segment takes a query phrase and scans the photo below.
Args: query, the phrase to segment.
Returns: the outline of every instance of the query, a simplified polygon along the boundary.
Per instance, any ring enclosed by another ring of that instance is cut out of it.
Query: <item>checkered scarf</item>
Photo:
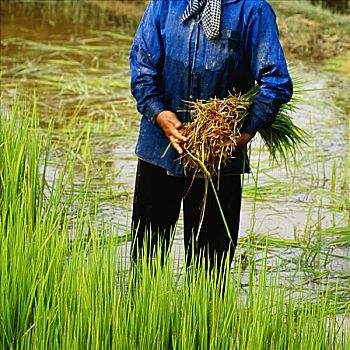
[[[198,14],[202,12],[201,16],[202,18],[203,26],[206,37],[210,40],[218,37],[220,33],[221,6],[221,0],[189,0],[189,3],[184,12],[181,21],[183,22],[189,18]]]

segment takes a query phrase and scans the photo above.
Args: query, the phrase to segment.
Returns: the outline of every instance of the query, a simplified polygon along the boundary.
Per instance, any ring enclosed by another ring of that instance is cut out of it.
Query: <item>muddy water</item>
[[[100,198],[100,214],[119,227],[120,235],[128,231],[136,160],[133,151],[138,131],[139,117],[129,90],[128,52],[132,41],[132,34],[123,32],[123,28],[97,26],[93,28],[53,18],[43,21],[42,16],[34,11],[29,14],[10,8],[17,13],[1,11],[1,88],[3,101],[12,101],[15,95],[23,99],[31,98],[35,87],[42,130],[46,128],[51,117],[55,117],[55,128],[53,134],[53,150],[49,168],[49,177],[53,178],[56,168],[61,166],[64,156],[73,154],[79,165],[74,169],[77,181],[83,184],[86,176],[90,178],[93,190]],[[299,237],[312,240],[313,234],[337,227],[349,227],[349,166],[349,131],[348,115],[338,108],[332,96],[332,88],[340,78],[314,69],[307,69],[298,62],[297,71],[308,81],[305,87],[317,90],[308,93],[300,104],[296,119],[297,123],[310,133],[310,145],[299,154],[296,163],[291,165],[288,172],[277,166],[272,169],[265,153],[259,153],[260,142],[257,138],[252,144],[252,157],[253,175],[244,179],[244,195],[240,234],[243,238],[250,233],[271,235],[288,239]],[[175,256],[183,256],[180,217],[174,249]],[[335,263],[350,271],[349,260],[338,259]],[[334,248],[338,255],[349,256],[348,248]],[[254,179],[259,172],[258,183]],[[342,81],[347,87],[350,82]]]
[[[41,128],[45,131],[52,117],[56,120],[53,135],[53,148],[48,171],[49,181],[55,177],[57,167],[61,169],[65,158],[70,157],[77,165],[74,171],[78,186],[85,183],[87,177],[91,183],[91,196],[98,195],[101,203],[101,217],[107,213],[115,223],[119,217],[126,218],[125,212],[129,207],[129,196],[133,170],[126,176],[126,169],[131,169],[135,160],[132,149],[136,137],[138,121],[134,103],[129,90],[129,77],[128,58],[132,35],[120,29],[102,25],[92,27],[88,21],[83,24],[73,23],[59,13],[60,7],[53,16],[51,11],[44,15],[42,8],[23,9],[19,6],[15,7],[3,6],[1,13],[1,81],[2,100],[12,102],[15,95],[22,101],[31,100],[35,89]]]

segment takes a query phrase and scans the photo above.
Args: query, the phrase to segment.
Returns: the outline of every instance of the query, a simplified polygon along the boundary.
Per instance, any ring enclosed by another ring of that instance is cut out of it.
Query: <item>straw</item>
[[[184,125],[182,133],[187,139],[181,144],[185,152],[180,158],[185,168],[189,173],[193,173],[193,180],[198,173],[203,174],[205,187],[196,240],[198,239],[204,218],[209,182],[218,204],[228,236],[232,241],[226,220],[221,207],[217,193],[219,186],[220,172],[221,168],[236,150],[237,140],[241,134],[242,127],[247,117],[254,98],[260,92],[260,87],[256,85],[243,95],[230,94],[227,98],[222,99],[212,98],[208,100],[187,101],[194,121]],[[306,134],[302,129],[295,125],[289,112],[295,109],[295,99],[288,104],[283,105],[280,109],[273,124],[269,128],[258,130],[270,155],[270,160],[278,162],[281,158],[287,168],[290,158],[295,158],[297,152],[306,141]],[[217,187],[214,186],[213,177],[217,177]]]
[[[259,93],[260,87],[256,85],[246,93],[242,95],[235,95],[231,94],[226,98],[222,99],[212,98],[208,100],[188,101],[193,121],[184,125],[183,134],[188,140],[181,144],[185,151],[181,159],[185,169],[193,171],[196,175],[198,171],[205,173],[209,172],[211,176],[219,176],[221,168],[232,155],[236,148],[237,143],[236,140],[241,134],[241,130],[244,123],[249,114],[249,109],[253,102],[254,97]],[[290,158],[295,158],[296,154],[301,148],[303,144],[307,144],[306,139],[307,134],[293,122],[290,111],[295,110],[294,101],[291,102],[281,107],[272,126],[259,130],[259,132],[270,155],[270,161],[280,163],[282,160],[286,165]],[[203,171],[203,163],[207,171]]]

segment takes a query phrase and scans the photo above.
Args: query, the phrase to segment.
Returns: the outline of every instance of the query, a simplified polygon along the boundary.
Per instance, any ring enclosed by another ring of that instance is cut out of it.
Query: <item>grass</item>
[[[76,0],[57,0],[43,1],[21,0],[5,0],[1,2],[1,10],[10,13],[17,12],[20,5],[21,12],[28,16],[27,20],[32,21],[33,24],[44,21],[49,23],[52,28],[57,25],[74,27],[76,28],[82,24],[89,28],[95,28],[98,26],[105,26],[122,27],[132,32],[136,30],[137,26],[135,17],[131,16],[126,17],[125,12],[115,11],[112,16],[105,1],[96,2],[92,1]],[[129,5],[133,14],[137,13],[137,9],[140,2],[138,0]],[[116,8],[123,8],[129,1],[123,1],[123,5]]]
[[[86,196],[97,196],[104,207],[101,211],[111,211],[111,204],[126,211],[129,206],[131,188],[124,174],[123,168],[131,159],[124,159],[117,154],[120,148],[130,156],[132,151],[128,141],[138,121],[135,117],[135,107],[129,91],[129,74],[127,58],[132,36],[112,29],[104,25],[84,26],[80,24],[68,25],[63,14],[62,21],[56,21],[58,15],[52,14],[55,24],[42,18],[40,30],[33,30],[31,19],[36,17],[39,13],[50,13],[46,6],[40,11],[34,5],[26,4],[19,11],[18,7],[8,7],[2,2],[5,12],[2,12],[1,29],[2,42],[1,75],[1,87],[2,101],[12,104],[14,95],[23,103],[31,100],[33,88],[36,90],[36,100],[37,112],[40,117],[40,132],[45,133],[52,117],[55,119],[52,130],[52,144],[50,156],[48,160],[48,178],[53,177],[57,164],[64,165],[68,160],[74,160],[75,182],[71,189],[79,192],[79,187],[84,185],[84,178],[89,175],[90,191]],[[13,23],[19,18],[11,20],[11,13],[16,13],[21,20],[20,32],[12,33]],[[65,3],[67,11],[71,5]],[[28,16],[26,11],[33,14]],[[49,41],[45,35],[49,35]]]
[[[350,44],[349,38],[350,34],[349,15],[335,14],[330,11],[319,6],[313,6],[308,0],[288,1],[271,0],[270,2],[277,14],[278,23],[280,31],[282,44],[288,58],[291,59],[299,59],[317,62],[324,60],[327,62],[325,68],[348,76]],[[107,12],[111,16],[117,19],[122,15],[133,25],[132,32],[134,32],[146,6],[147,2],[142,0],[137,2],[125,1],[124,2],[96,1],[88,1],[92,6]]]
[[[347,57],[350,49],[350,28],[349,15],[345,15],[335,14],[326,9],[316,6],[311,5],[310,2],[304,0],[300,1],[276,1],[272,0],[271,3],[277,14],[278,23],[283,47],[286,52],[288,57],[319,62],[321,60],[342,56]]]
[[[343,56],[338,56],[334,58],[329,59],[324,62],[324,66],[326,70],[332,72],[341,73],[345,78],[350,79],[350,51],[349,53]]]
[[[75,190],[84,185],[84,177],[89,174],[91,183],[89,196],[98,195],[104,206],[103,211],[113,213],[120,204],[127,211],[132,186],[131,180],[135,158],[131,157],[139,118],[129,94],[128,82],[127,51],[133,37],[122,32],[105,27],[88,29],[84,26],[68,27],[55,25],[51,28],[45,20],[41,24],[41,30],[30,29],[30,24],[23,20],[19,28],[17,24],[7,26],[6,21],[12,16],[4,16],[1,21],[2,29],[2,99],[12,103],[12,97],[15,93],[21,100],[30,99],[33,85],[37,92],[37,110],[40,115],[40,130],[44,133],[52,115],[55,116],[48,172],[52,178],[56,164],[64,164],[67,157],[75,161]],[[301,120],[305,129],[314,130],[311,139],[316,139],[313,145],[300,154],[288,175],[270,166],[262,154],[258,171],[263,175],[257,184],[252,181],[245,185],[244,196],[249,201],[281,206],[277,203],[286,203],[307,212],[309,205],[322,206],[327,211],[335,210],[336,219],[333,224],[340,227],[349,222],[347,193],[349,188],[347,158],[348,138],[345,134],[348,129],[346,117],[329,106],[333,105],[334,86],[327,86],[327,93],[310,94]],[[310,126],[305,120],[311,104],[318,104],[321,99],[324,108],[321,114],[316,107],[310,113],[310,117],[318,120]],[[258,140],[252,147],[252,162],[254,175],[256,173],[257,155],[260,149]],[[347,106],[345,94],[347,87],[338,79],[333,82],[343,90],[343,105]],[[284,10],[290,14],[295,5],[284,2]],[[309,75],[311,81],[319,82],[324,76],[315,78],[317,72]],[[322,10],[306,7],[305,11],[315,14]],[[335,175],[330,174],[335,161],[337,165]],[[336,144],[330,144],[334,138],[331,133],[337,133]],[[330,18],[327,12],[321,12],[320,17]],[[335,182],[336,186],[331,191],[329,184]],[[11,35],[12,27],[16,28],[16,35]],[[114,53],[114,45],[118,45],[118,53]],[[94,52],[98,56],[98,60],[94,59]],[[304,8],[299,5],[299,12]]]
[[[201,269],[191,272],[182,268],[182,256],[172,255],[162,268],[156,260],[153,273],[144,260],[130,270],[128,254],[130,239],[128,228],[128,212],[134,160],[130,145],[136,136],[137,115],[128,91],[127,51],[132,35],[103,26],[97,28],[76,24],[57,32],[60,23],[53,13],[45,18],[52,23],[34,31],[26,21],[7,28],[2,14],[2,29],[0,150],[0,348],[46,349],[85,348],[108,349],[199,349],[264,349],[268,348],[293,349],[349,349],[349,246],[350,218],[349,213],[350,125],[342,112],[333,108],[332,90],[309,93],[302,124],[310,133],[310,147],[298,156],[287,174],[278,168],[271,168],[267,157],[260,153],[260,142],[256,139],[251,148],[253,174],[259,174],[257,182],[245,178],[243,215],[255,222],[254,228],[244,221],[233,268],[224,292],[220,292],[214,276],[209,276]],[[32,100],[33,85],[36,89],[36,109]],[[304,215],[298,224],[295,213],[300,211]],[[270,217],[274,220],[266,227],[262,222]],[[124,164],[131,172],[122,174]],[[284,1],[286,10],[293,5]],[[68,17],[70,6],[65,2]],[[125,208],[120,215],[116,208]],[[249,235],[244,237],[246,227]]]
[[[343,275],[336,275],[327,269],[323,271],[310,263],[319,241],[311,237],[302,247],[298,260],[295,255],[288,262],[285,255],[271,254],[281,242],[270,240],[247,240],[236,256],[233,274],[226,274],[224,291],[220,276],[210,275],[202,268],[186,270],[170,257],[162,267],[159,258],[150,265],[145,258],[129,269],[127,257],[122,254],[116,229],[97,218],[98,198],[89,198],[89,181],[78,193],[78,203],[69,201],[70,184],[74,183],[73,165],[69,163],[51,184],[44,180],[50,149],[50,132],[45,138],[40,135],[35,108],[15,101],[11,110],[3,105],[0,121],[0,165],[0,209],[2,213],[0,220],[1,297],[0,301],[1,329],[0,343],[2,348],[45,349],[85,348],[102,349],[199,349],[264,349],[269,348],[346,349],[349,345],[349,331],[346,326],[350,311],[347,297],[350,289]],[[313,282],[301,283],[300,275],[309,273],[309,266],[313,266]],[[73,210],[76,214],[74,219],[68,214]],[[317,286],[313,286],[315,277],[319,279]]]
[[[288,57],[313,61],[330,60],[333,71],[336,65],[337,71],[347,73],[344,69],[348,64],[350,28],[348,15],[335,14],[330,11],[319,6],[313,6],[308,0],[290,1],[271,0],[270,2],[277,14],[282,43]],[[96,28],[96,26],[107,26],[121,29],[125,33],[133,34],[136,30],[147,4],[146,0],[122,1],[70,0],[60,1],[56,0],[40,2],[34,2],[25,0],[20,2],[23,12],[33,14],[37,17],[39,12],[40,17],[33,20],[40,21],[47,21],[54,28],[57,24],[57,16],[64,20],[68,26],[84,24],[87,28]],[[1,11],[14,12],[17,0],[6,0],[1,2]],[[336,61],[332,61],[334,57],[339,57],[340,63]]]

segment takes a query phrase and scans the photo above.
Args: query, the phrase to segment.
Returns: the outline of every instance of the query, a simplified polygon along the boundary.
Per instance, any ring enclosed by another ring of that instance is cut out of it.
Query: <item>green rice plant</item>
[[[225,164],[227,160],[235,150],[240,133],[246,119],[249,115],[249,110],[260,90],[260,86],[257,84],[248,91],[241,95],[230,94],[227,98],[222,99],[212,98],[207,101],[187,101],[192,115],[192,121],[184,125],[182,133],[187,139],[181,144],[185,152],[180,158],[185,168],[196,173],[200,171],[215,176],[220,174],[221,165]],[[307,142],[307,133],[294,124],[291,113],[295,111],[297,102],[300,98],[303,89],[299,78],[294,78],[294,98],[289,102],[281,106],[272,125],[259,131],[272,161],[282,160],[286,167],[290,163],[290,159],[295,159],[297,153]]]
[[[15,102],[13,109],[9,111],[1,111],[0,140],[0,206],[2,210],[2,223],[6,226],[11,225],[15,219],[15,213],[14,208],[18,209],[23,201],[27,204],[22,209],[26,211],[23,213],[27,225],[31,227],[36,223],[36,219],[40,211],[43,194],[42,188],[43,183],[39,176],[39,164],[38,159],[43,150],[47,145],[40,141],[40,136],[30,137],[35,135],[36,131],[28,131],[37,127],[36,108],[34,101],[33,111],[21,106]],[[23,115],[23,121],[11,118],[14,115]]]
[[[44,178],[50,141],[37,133],[34,109],[20,108],[17,101],[10,113],[1,110],[0,126],[1,134],[1,190],[0,213],[9,213],[0,217],[0,347],[6,349],[199,349],[345,349],[349,347],[349,329],[345,326],[350,314],[350,306],[342,298],[342,279],[326,282],[322,289],[310,289],[302,283],[291,285],[284,283],[285,274],[295,274],[294,268],[283,273],[279,268],[270,270],[267,242],[261,243],[259,251],[248,241],[246,266],[238,255],[233,270],[225,274],[206,270],[200,261],[190,268],[175,269],[170,255],[163,264],[158,253],[152,261],[146,258],[140,259],[129,267],[127,255],[121,254],[126,242],[121,245],[113,238],[113,228],[109,226],[102,227],[97,218],[98,202],[87,196],[88,186],[84,188],[74,206],[77,216],[73,221],[68,214],[72,207],[63,194],[69,189],[67,178],[74,182],[73,163],[59,173],[52,187]]]
[[[290,159],[295,159],[298,152],[301,152],[302,146],[308,144],[307,138],[310,136],[293,122],[293,116],[297,109],[297,103],[301,101],[303,94],[307,91],[303,86],[302,78],[294,76],[294,69],[292,69],[293,77],[293,96],[290,102],[282,105],[279,110],[274,121],[270,127],[264,129],[260,129],[259,132],[269,153],[271,160],[278,162],[280,160],[284,163],[286,167],[288,166]],[[259,92],[260,88],[257,84],[255,86],[240,98],[244,101],[252,101]]]
[[[127,228],[122,239],[117,225],[110,223],[111,209],[103,216],[104,201],[120,202],[124,195],[110,188],[124,181],[110,170],[115,168],[116,157],[111,151],[117,144],[125,147],[123,136],[136,125],[135,108],[128,95],[128,73],[125,54],[131,42],[131,36],[105,28],[86,32],[79,24],[79,33],[72,42],[67,42],[64,29],[58,37],[41,39],[6,38],[2,41],[1,78],[4,91],[0,113],[0,348],[8,349],[81,349],[256,349],[349,349],[349,276],[347,271],[349,234],[349,157],[333,158],[323,148],[306,150],[291,177],[265,175],[271,171],[267,158],[259,154],[258,182],[251,188],[246,188],[246,193],[257,207],[269,201],[300,206],[300,200],[310,200],[310,223],[306,222],[306,232],[314,227],[311,206],[328,210],[345,214],[331,227],[318,227],[313,237],[290,240],[257,235],[258,228],[251,228],[254,235],[241,239],[233,270],[226,276],[224,293],[220,277],[201,268],[183,269],[170,258],[163,265],[156,258],[152,268],[145,258],[130,269],[128,251],[130,236]],[[51,12],[45,12],[52,28],[60,17],[59,6],[65,7],[67,18],[76,17],[71,23],[82,19],[70,4],[50,1]],[[34,81],[39,84],[36,110],[24,105],[22,97],[30,95]],[[327,165],[329,161],[335,166],[328,182]],[[55,128],[49,126],[51,115],[55,115]],[[310,167],[310,173],[300,172],[300,168]],[[15,87],[18,100],[11,101]],[[14,106],[12,110],[6,105],[5,100]],[[43,136],[48,125],[49,137]],[[98,23],[93,14],[90,22]],[[105,168],[104,162],[114,165]],[[40,124],[35,114],[40,114]]]

